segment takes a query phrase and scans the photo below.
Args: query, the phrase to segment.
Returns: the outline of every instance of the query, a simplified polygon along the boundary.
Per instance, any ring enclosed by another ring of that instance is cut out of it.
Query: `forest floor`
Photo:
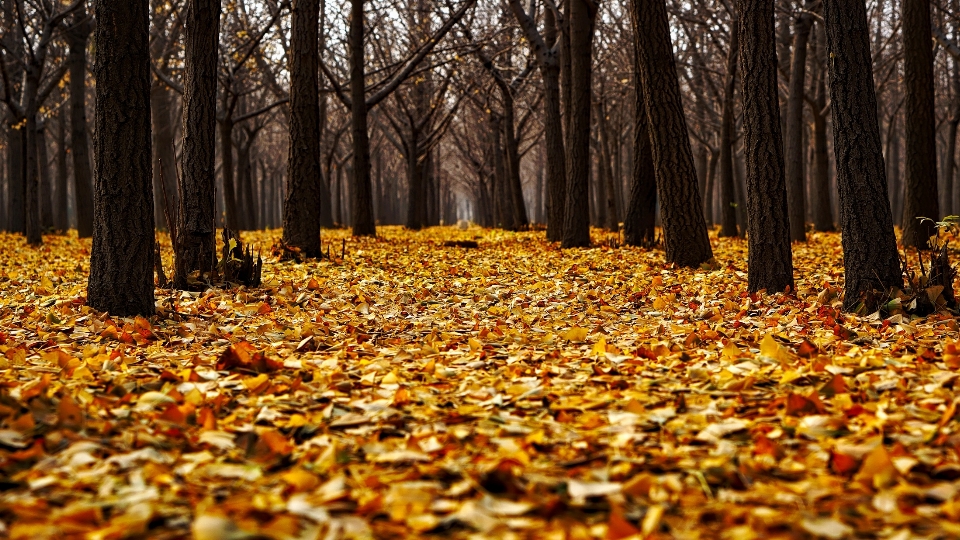
[[[83,306],[90,242],[49,235],[42,249],[27,248],[18,236],[0,237],[0,536],[35,540],[49,537],[124,538],[405,538],[420,537],[533,538],[931,538],[960,536],[960,488],[957,321],[947,312],[920,319],[843,316],[834,294],[842,285],[841,251],[837,234],[813,234],[808,244],[794,246],[797,294],[746,295],[746,242],[712,237],[718,264],[692,271],[664,266],[662,252],[610,247],[563,251],[543,241],[543,234],[437,228],[414,233],[386,226],[378,239],[348,239],[346,231],[324,231],[336,258],[303,264],[265,259],[263,288],[193,294],[158,290],[159,315],[148,320],[110,318]],[[279,233],[244,233],[244,239],[267,250]],[[476,249],[442,245],[447,240],[477,241]],[[598,245],[610,239],[595,230]]]

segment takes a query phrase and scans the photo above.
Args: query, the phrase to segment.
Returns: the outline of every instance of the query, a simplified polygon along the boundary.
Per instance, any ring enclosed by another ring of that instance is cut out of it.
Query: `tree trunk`
[[[561,244],[565,248],[590,246],[589,200],[590,154],[590,131],[591,101],[592,44],[597,8],[590,0],[567,0],[569,28],[570,64],[570,85],[569,114],[566,150],[566,168],[567,175],[563,238]]]
[[[27,243],[31,245],[42,245],[40,213],[40,168],[38,152],[37,95],[39,91],[39,85],[42,66],[37,66],[35,60],[27,63],[24,69],[24,80],[22,93],[24,97],[24,103],[23,108],[25,116],[24,138],[25,142],[24,155],[25,184],[24,215],[24,226]]]
[[[52,229],[54,225],[53,202],[53,181],[50,174],[49,157],[47,139],[47,124],[45,120],[38,128],[36,136],[39,185],[38,196],[39,194],[39,205],[40,223],[41,231],[48,231]]]
[[[115,316],[151,315],[155,312],[153,271],[155,246],[151,170],[149,20],[149,4],[147,0],[96,0],[96,74],[96,133],[94,153],[96,162],[94,221],[87,300],[89,306]]]
[[[936,153],[936,121],[934,111],[934,85],[932,37],[929,0],[903,0],[902,7],[904,52],[905,128],[905,190],[902,241],[905,246],[928,248],[928,238],[936,234],[936,222],[940,218],[937,188]]]
[[[960,58],[954,57],[951,83],[953,90],[953,97],[952,109],[949,120],[947,143],[947,162],[945,174],[947,179],[948,194],[951,202],[950,213],[954,215],[960,212],[960,175],[957,174],[959,170],[957,156],[958,126],[960,126]],[[960,36],[960,21],[957,21],[954,33],[955,38]]]
[[[795,241],[806,241],[805,225],[806,209],[804,187],[804,162],[806,147],[803,143],[803,109],[806,75],[807,48],[813,20],[812,5],[808,4],[794,23],[794,39],[785,120],[785,172],[791,239]]]
[[[308,257],[321,257],[321,230],[322,172],[320,162],[321,146],[319,88],[318,74],[319,0],[295,0],[292,10],[292,31],[290,61],[290,98],[289,143],[287,185],[283,208],[283,237],[286,244],[299,248]]]
[[[845,277],[844,307],[848,310],[857,309],[863,295],[874,289],[887,292],[890,287],[900,287],[903,283],[886,186],[884,163],[882,154],[865,4],[860,0],[825,0],[824,6],[834,139]]]
[[[58,119],[57,146],[57,170],[54,211],[55,217],[55,229],[61,232],[66,232],[69,228],[67,182],[68,176],[67,153],[66,116],[66,111],[61,109]]]
[[[187,288],[189,275],[193,272],[205,273],[212,271],[216,260],[215,161],[216,147],[217,45],[219,36],[220,0],[188,0],[185,38],[185,66],[183,118],[183,172],[179,179],[179,199],[177,217],[177,238],[174,286],[179,289]]]
[[[24,129],[14,127],[18,122],[14,121],[8,128],[7,164],[8,176],[7,180],[8,190],[8,230],[13,233],[21,233],[25,232],[24,215],[25,187],[24,178]]]
[[[529,224],[523,194],[520,172],[519,142],[516,135],[515,118],[515,104],[510,88],[504,88],[504,116],[502,126],[504,131],[505,163],[507,172],[506,179],[508,183],[507,189],[510,199],[510,224],[508,228],[515,231],[527,228]]]
[[[94,211],[92,177],[89,149],[85,99],[86,82],[86,52],[87,44],[93,25],[82,7],[73,16],[71,25],[66,33],[69,50],[67,58],[69,68],[70,100],[70,141],[73,160],[74,190],[78,237],[83,238],[91,237],[93,233],[93,215]]]
[[[544,140],[546,156],[547,213],[547,240],[552,242],[561,241],[563,228],[566,185],[566,170],[561,108],[560,85],[560,66],[558,62],[548,66],[541,66],[541,73],[543,81],[544,103],[543,115],[544,129]],[[553,47],[558,37],[558,29],[553,12],[548,9],[545,15],[545,42],[548,47]]]
[[[376,229],[372,206],[371,170],[368,125],[368,108],[365,95],[364,50],[364,0],[351,0],[351,9],[349,25],[350,79],[351,114],[351,128],[353,140],[353,181],[351,187],[353,232],[354,236],[376,236]]]
[[[153,176],[155,212],[153,217],[159,228],[167,228],[165,205],[168,201],[170,205],[170,218],[175,221],[176,211],[179,205],[179,192],[177,182],[177,170],[174,135],[175,127],[171,110],[172,106],[172,97],[171,92],[163,82],[155,78],[151,90],[151,107],[153,155]]]
[[[772,293],[794,288],[791,243],[791,224],[787,214],[787,192],[784,180],[784,165],[779,106],[777,63],[775,43],[774,0],[738,0],[737,5],[740,21],[741,42],[739,55],[742,89],[744,148],[746,171],[748,226],[748,291],[755,292],[764,289]]]
[[[720,171],[721,217],[722,227],[718,235],[722,237],[735,237],[739,235],[737,219],[736,188],[734,174],[734,122],[735,118],[734,101],[735,86],[738,65],[737,60],[740,29],[736,15],[730,23],[730,37],[726,67],[726,73],[722,111],[719,167]]]
[[[426,210],[426,191],[424,183],[424,177],[423,162],[418,159],[418,153],[410,148],[418,144],[419,134],[413,133],[405,151],[408,189],[406,227],[412,230],[420,230],[424,225]]]
[[[827,140],[827,126],[826,117],[818,111],[812,111],[814,120],[813,136],[814,168],[814,175],[812,185],[813,220],[815,230],[822,232],[834,231],[834,220],[832,211],[829,163]],[[825,105],[825,88],[822,78],[819,83],[817,106]]]
[[[234,125],[233,119],[228,112],[225,116],[219,119],[218,124],[220,132],[221,164],[221,172],[223,188],[224,214],[224,227],[235,231],[240,229],[240,222],[235,173],[235,162],[233,152],[233,143],[232,136]]]
[[[635,51],[639,58],[639,86],[643,90],[658,192],[661,199],[660,211],[663,227],[666,262],[689,267],[696,267],[712,258],[713,254],[706,228],[686,122],[683,113],[682,99],[671,42],[665,2],[661,0],[645,2],[634,0],[632,12],[634,28]]]
[[[635,98],[634,162],[629,205],[624,222],[624,242],[628,245],[647,247],[652,246],[656,239],[655,227],[657,186],[646,110],[644,106],[644,92],[638,83]],[[635,63],[638,58],[634,55]]]

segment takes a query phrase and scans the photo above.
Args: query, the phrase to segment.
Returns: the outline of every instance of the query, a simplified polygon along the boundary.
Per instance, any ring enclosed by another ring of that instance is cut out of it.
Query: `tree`
[[[737,62],[740,39],[740,25],[735,15],[730,24],[730,39],[727,53],[726,72],[722,108],[719,165],[719,178],[721,201],[721,229],[718,236],[727,237],[734,237],[739,236],[737,221],[737,210],[734,171],[734,145],[736,138],[734,134],[735,113],[734,106],[734,98],[738,66]]]
[[[770,292],[778,292],[793,287],[793,270],[790,237],[790,225],[787,214],[787,195],[784,180],[784,167],[777,83],[777,59],[774,28],[774,0],[737,0],[740,29],[740,45],[739,58],[742,86],[743,123],[746,170],[749,254],[748,252],[748,290],[754,292],[764,289]]]
[[[94,27],[92,18],[86,13],[82,5],[74,14],[66,34],[69,50],[67,59],[70,81],[70,140],[73,163],[74,191],[78,237],[83,238],[91,237],[93,233],[93,213],[94,207],[88,137],[88,127],[86,115],[86,50],[89,37]]]
[[[806,207],[805,201],[804,168],[805,149],[803,138],[803,109],[805,94],[806,70],[808,42],[814,18],[812,11],[818,0],[808,0],[793,25],[793,52],[790,62],[789,86],[785,115],[785,171],[791,239],[795,241],[806,241],[805,221]]]
[[[182,173],[179,177],[179,208],[177,214],[176,239],[174,247],[176,254],[174,286],[182,289],[188,287],[188,277],[197,270],[201,275],[212,271],[216,260],[215,189],[217,65],[220,12],[220,0],[188,0],[185,30],[185,69],[183,101],[183,146]]]
[[[643,91],[658,192],[660,196],[666,262],[684,266],[697,266],[711,259],[713,255],[707,232],[682,102],[675,61],[671,45],[665,0],[634,1],[632,12],[635,45],[639,60],[638,85]]]
[[[544,108],[543,115],[546,161],[547,217],[547,228],[546,235],[548,241],[560,241],[562,237],[566,196],[566,174],[564,140],[562,122],[560,80],[560,43],[559,36],[560,28],[564,23],[559,11],[548,7],[544,13],[544,25],[543,36],[537,29],[532,14],[526,13],[520,0],[510,0],[510,6],[533,50],[543,81]]]
[[[95,176],[94,225],[87,298],[88,305],[116,316],[151,315],[155,312],[153,275],[154,259],[154,223],[152,188],[150,111],[149,2],[145,0],[96,0],[95,11],[97,20],[95,65],[94,71],[97,82],[95,123],[98,136],[94,139]]]
[[[902,0],[904,63],[903,77],[905,94],[905,190],[902,241],[905,246],[926,248],[928,239],[936,233],[935,222],[940,216],[937,190],[936,149],[936,121],[934,111],[934,85],[932,37],[929,0]]]
[[[593,0],[567,0],[570,48],[570,89],[568,129],[566,135],[566,169],[567,175],[562,248],[590,246],[589,208],[590,146],[592,86],[591,82],[592,64],[592,40],[598,7]]]
[[[653,162],[650,138],[650,130],[643,98],[644,92],[638,85],[635,90],[636,96],[634,126],[635,132],[633,172],[630,193],[630,199],[624,222],[624,242],[629,245],[646,247],[655,244],[655,223],[657,196],[655,167]],[[637,57],[636,51],[633,58],[636,65]]]
[[[319,257],[321,253],[320,222],[322,172],[320,164],[320,127],[321,123],[318,88],[319,0],[295,0],[292,9],[292,30],[290,60],[290,107],[289,130],[290,137],[286,194],[283,205],[283,229],[284,241],[289,245],[300,249],[308,257]]]
[[[366,0],[351,0],[351,4],[347,42],[349,59],[349,97],[344,93],[337,79],[322,62],[321,69],[334,87],[338,97],[350,111],[353,152],[353,181],[351,187],[353,234],[359,236],[376,236],[376,227],[373,208],[371,172],[370,145],[368,126],[368,112],[396,90],[414,71],[432,50],[478,0],[467,0],[455,11],[450,14],[444,24],[421,44],[386,77],[372,86],[376,90],[367,96],[364,44],[365,28],[364,5]]]
[[[860,306],[862,296],[869,296],[872,290],[888,291],[892,287],[900,287],[903,283],[887,192],[885,170],[881,146],[865,5],[861,0],[825,0],[824,9],[830,93],[840,208],[845,283],[844,308],[853,311]],[[872,301],[863,306],[869,310],[875,308]]]

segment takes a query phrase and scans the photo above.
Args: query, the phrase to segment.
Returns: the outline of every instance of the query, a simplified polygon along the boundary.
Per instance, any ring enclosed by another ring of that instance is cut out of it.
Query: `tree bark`
[[[96,163],[94,225],[87,302],[93,308],[116,316],[151,315],[155,312],[153,274],[155,246],[151,171],[150,108],[149,5],[148,0],[96,0],[97,17],[95,76],[97,81],[95,118],[97,134],[94,151]]]
[[[632,178],[629,204],[624,222],[624,242],[628,245],[647,247],[652,246],[656,239],[655,227],[657,186],[646,110],[644,106],[644,93],[642,87],[638,84],[635,91],[634,157]],[[636,54],[633,61],[637,61]]]
[[[738,237],[736,190],[734,174],[734,122],[735,118],[734,101],[735,87],[738,66],[737,61],[739,46],[740,26],[736,15],[730,23],[730,36],[726,66],[726,74],[722,107],[719,172],[721,201],[721,229],[718,236],[725,237]]]
[[[179,289],[188,288],[188,276],[195,271],[203,274],[212,271],[216,261],[215,182],[217,70],[220,9],[220,0],[188,0],[185,33],[185,66],[183,120],[183,172],[179,178],[179,208],[177,214],[177,238],[174,286]]]
[[[555,56],[549,65],[540,64],[544,88],[544,106],[543,113],[546,160],[547,212],[547,240],[552,242],[561,241],[562,235],[566,187],[566,170],[560,94],[560,68],[559,59]],[[548,9],[545,15],[545,45],[553,48],[558,38],[558,28],[553,12]]]
[[[21,233],[25,232],[24,215],[25,185],[24,180],[24,131],[22,127],[13,127],[20,122],[14,121],[8,127],[7,165],[8,175],[7,181],[8,189],[8,230],[13,233]]]
[[[711,259],[713,254],[707,233],[683,108],[675,61],[672,51],[665,0],[652,0],[645,2],[634,0],[632,12],[633,17],[635,46],[639,59],[639,86],[643,88],[658,192],[661,198],[661,219],[663,226],[666,262],[694,268]]]
[[[806,148],[803,139],[803,109],[805,88],[807,52],[810,33],[813,22],[812,6],[809,1],[794,23],[793,52],[791,60],[789,86],[785,116],[785,145],[784,149],[785,159],[785,171],[791,240],[806,241],[805,219],[806,215],[804,171],[804,161]]]
[[[70,142],[73,161],[74,191],[78,237],[83,238],[91,237],[93,233],[93,215],[94,211],[91,164],[90,160],[85,100],[86,82],[86,53],[87,43],[94,24],[81,7],[74,15],[66,34],[69,50],[67,58],[69,74],[70,106]]]
[[[368,127],[368,108],[365,95],[364,48],[364,0],[351,0],[351,10],[349,23],[350,85],[351,111],[351,129],[353,140],[353,181],[351,187],[353,232],[354,236],[376,236],[376,228],[373,212],[371,178],[371,166]]]
[[[790,221],[787,214],[787,192],[784,180],[784,166],[777,82],[777,59],[775,43],[774,0],[737,0],[741,38],[739,57],[741,75],[744,143],[746,174],[748,225],[748,291],[755,292],[764,289],[772,293],[794,288],[793,275]]]
[[[824,7],[831,103],[840,209],[845,277],[844,309],[854,310],[859,307],[862,295],[869,295],[871,290],[888,291],[890,287],[900,287],[903,283],[886,186],[885,171],[880,138],[865,4],[860,0],[824,0]],[[870,310],[876,306],[864,306]]]
[[[283,223],[283,237],[287,244],[298,248],[308,257],[321,257],[321,189],[323,180],[320,162],[320,117],[318,69],[319,0],[296,0],[293,5],[293,14],[290,65],[291,78],[288,169],[286,196],[284,200]]]
[[[936,121],[934,111],[934,85],[932,37],[929,0],[903,0],[902,7],[904,60],[905,122],[905,189],[902,242],[906,246],[928,248],[928,238],[936,234],[936,221],[940,219],[937,189],[936,150]]]
[[[570,53],[570,87],[569,114],[566,150],[566,168],[567,175],[563,238],[561,244],[565,248],[590,246],[589,200],[590,154],[590,123],[592,86],[591,82],[592,62],[592,41],[597,7],[589,0],[568,0],[569,39]]]
[[[151,90],[152,139],[154,154],[153,158],[154,218],[159,228],[176,227],[176,223],[170,224],[166,222],[166,202],[170,204],[170,219],[176,220],[176,210],[179,206],[179,191],[177,183],[177,167],[175,151],[175,127],[172,112],[172,93],[164,82],[154,77]]]
[[[39,216],[40,230],[43,232],[49,231],[54,225],[53,221],[54,217],[53,210],[53,187],[52,178],[50,174],[48,145],[47,142],[47,123],[45,121],[38,126],[36,137],[36,145],[39,186],[38,192],[39,198]]]
[[[826,116],[821,112],[826,105],[826,91],[824,81],[822,77],[818,82],[818,96],[816,100],[816,110],[811,112],[814,120],[813,133],[814,173],[812,185],[812,198],[814,227],[816,231],[826,232],[835,230],[832,208],[827,137],[827,125]]]

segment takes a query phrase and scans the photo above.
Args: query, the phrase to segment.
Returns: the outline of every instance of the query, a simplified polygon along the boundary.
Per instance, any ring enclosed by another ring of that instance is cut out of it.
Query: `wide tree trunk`
[[[696,267],[712,258],[713,254],[706,228],[686,122],[684,117],[682,99],[671,42],[665,0],[652,0],[645,2],[634,0],[632,11],[636,52],[639,58],[639,85],[643,90],[658,191],[660,197],[666,262],[689,267]]]
[[[36,245],[42,244],[40,209],[40,168],[38,152],[37,95],[39,91],[39,85],[42,66],[37,66],[35,60],[27,63],[24,72],[23,97],[23,108],[25,116],[24,135],[25,146],[24,151],[24,179],[25,183],[24,216],[24,227],[27,244]]]
[[[806,67],[808,43],[814,16],[812,12],[813,7],[809,2],[794,23],[793,52],[791,61],[789,87],[785,115],[785,144],[784,148],[785,170],[791,239],[795,241],[806,241],[805,222],[806,212],[804,172],[804,161],[806,150],[803,138],[803,110],[806,76]]]
[[[183,118],[183,171],[179,178],[179,206],[177,214],[177,238],[174,286],[181,289],[188,287],[188,277],[192,272],[206,273],[212,271],[216,260],[216,235],[215,184],[217,69],[220,8],[220,0],[188,0],[185,34],[185,68]]]
[[[934,111],[934,82],[932,37],[929,0],[903,0],[902,7],[904,59],[905,121],[905,190],[902,241],[904,245],[922,248],[928,247],[928,239],[936,233],[936,221],[940,218],[937,188],[936,151],[936,121]]]
[[[93,216],[94,212],[92,174],[89,149],[85,99],[86,83],[86,51],[88,39],[93,27],[92,21],[81,7],[72,17],[71,25],[65,33],[69,47],[67,58],[69,73],[70,109],[70,141],[73,161],[74,192],[78,237],[83,238],[91,237],[93,233]]]
[[[504,133],[504,143],[507,187],[510,203],[510,230],[521,230],[529,227],[529,223],[524,200],[520,172],[519,142],[516,135],[515,118],[515,104],[511,91],[507,88],[504,95],[504,116],[502,126]]]
[[[320,161],[320,115],[318,71],[319,0],[296,0],[293,5],[290,63],[290,113],[289,128],[290,140],[288,158],[286,193],[283,205],[283,238],[288,245],[298,248],[308,257],[319,257],[321,253],[321,191],[323,182]]]
[[[737,220],[737,202],[734,172],[734,145],[735,141],[734,128],[735,115],[734,104],[735,85],[738,66],[737,61],[740,30],[738,20],[735,16],[730,24],[730,37],[726,62],[726,73],[721,118],[720,156],[719,169],[721,204],[721,229],[718,236],[725,237],[735,237],[739,235]]]
[[[353,234],[357,236],[376,236],[376,227],[373,213],[370,148],[368,128],[368,108],[365,95],[364,14],[364,0],[351,0],[351,9],[349,25],[350,83],[351,113],[351,131],[353,139],[353,181],[351,186]]]
[[[151,168],[149,23],[149,2],[145,0],[96,0],[97,18],[95,72],[97,82],[95,119],[97,136],[94,143],[96,177],[95,182],[94,227],[87,296],[88,306],[115,316],[152,315],[155,310],[153,268],[155,244]]]
[[[218,119],[219,138],[221,163],[221,175],[223,187],[224,221],[224,227],[235,231],[240,229],[240,220],[237,191],[236,187],[235,166],[232,135],[234,126],[233,118],[228,114]]]
[[[866,11],[863,0],[825,0],[824,7],[835,155],[840,206],[845,285],[844,307],[848,310],[858,309],[862,296],[873,290],[885,291],[903,284],[887,190],[879,128]],[[866,309],[874,309],[876,305],[866,305]]]
[[[816,104],[818,110],[811,112],[814,119],[813,134],[813,177],[811,193],[812,197],[814,230],[822,232],[833,231],[835,227],[832,209],[827,136],[827,123],[826,116],[820,112],[826,104],[825,96],[826,92],[822,78],[819,82],[818,96]]]
[[[777,58],[775,44],[774,0],[737,0],[741,38],[739,57],[742,87],[743,128],[746,175],[748,224],[748,291],[755,292],[764,289],[771,293],[794,288],[790,229],[786,191],[777,81]]]
[[[591,83],[592,63],[592,44],[597,6],[590,0],[567,0],[569,28],[570,62],[570,88],[568,128],[566,142],[566,167],[567,177],[562,248],[590,246],[589,184],[590,172],[590,124],[592,87]]]

